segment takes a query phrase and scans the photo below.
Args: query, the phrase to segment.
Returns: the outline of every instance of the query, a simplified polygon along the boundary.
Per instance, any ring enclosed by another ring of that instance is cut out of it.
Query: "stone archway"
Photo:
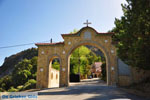
[[[69,86],[69,63],[68,59],[72,51],[76,48],[81,45],[91,45],[96,47],[100,49],[104,54],[106,58],[107,64],[107,84],[110,85],[116,85],[118,82],[118,69],[117,62],[116,49],[112,43],[112,39],[111,36],[115,33],[99,33],[94,29],[91,27],[87,27],[89,26],[82,28],[81,30],[74,34],[62,34],[62,36],[64,40],[64,42],[52,43],[39,43],[35,44],[38,46],[38,59],[37,78],[37,88],[47,88],[51,87],[47,84],[49,84],[50,77],[48,81],[48,77],[50,73],[49,69],[49,60],[53,58],[53,54],[54,55],[60,56],[58,57],[61,58],[60,78],[60,87],[67,86]],[[40,70],[43,69],[43,71]]]

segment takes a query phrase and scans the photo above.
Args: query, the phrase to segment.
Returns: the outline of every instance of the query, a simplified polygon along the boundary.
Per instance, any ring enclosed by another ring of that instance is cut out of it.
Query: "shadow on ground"
[[[145,99],[141,97],[139,97],[135,95],[127,93],[123,91],[116,87],[111,86],[107,86],[104,84],[100,84],[100,83],[96,81],[92,81],[92,83],[89,82],[87,85],[86,82],[83,82],[83,84],[75,86],[73,86],[65,88],[61,88],[54,90],[56,91],[52,91],[48,89],[47,89],[43,91],[39,92],[38,93],[39,96],[46,95],[48,96],[53,95],[60,96],[64,95],[67,96],[71,95],[76,96],[85,96],[86,93],[86,95],[90,95],[92,96],[83,100],[147,100],[149,99]]]

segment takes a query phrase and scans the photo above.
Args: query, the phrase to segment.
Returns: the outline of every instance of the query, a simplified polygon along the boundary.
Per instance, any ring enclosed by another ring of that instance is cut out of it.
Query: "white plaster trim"
[[[68,44],[69,45],[72,43],[69,41]]]
[[[104,40],[106,44],[108,41],[108,40]]]
[[[41,51],[41,54],[44,54],[44,51]]]
[[[62,67],[62,71],[65,71],[67,69],[63,68]]]
[[[114,53],[114,50],[111,50],[111,53]]]
[[[45,70],[42,68],[40,68],[40,72],[43,72]]]
[[[114,70],[114,66],[112,66],[111,68],[112,72]]]
[[[61,52],[64,54],[65,54],[65,51]]]

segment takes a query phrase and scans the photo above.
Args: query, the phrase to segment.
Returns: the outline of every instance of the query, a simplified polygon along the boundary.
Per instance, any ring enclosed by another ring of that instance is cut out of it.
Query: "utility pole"
[[[50,40],[50,43],[52,43],[52,37]]]

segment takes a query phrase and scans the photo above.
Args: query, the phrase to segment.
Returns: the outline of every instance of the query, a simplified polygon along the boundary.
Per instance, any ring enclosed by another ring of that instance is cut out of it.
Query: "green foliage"
[[[106,63],[104,62],[101,67],[102,69],[102,75],[101,79],[105,81],[106,81],[107,77],[106,79],[107,76],[106,71]]]
[[[17,89],[12,86],[8,91],[9,92],[18,92],[18,89]]]
[[[19,64],[17,63],[25,59],[32,59],[33,57],[38,55],[38,51],[37,48],[31,48],[26,50],[25,50],[18,53],[10,56],[11,57],[6,57],[4,62],[2,66],[0,68],[0,74],[1,76],[5,76],[8,75],[8,71],[9,73],[12,72],[14,69],[16,64]]]
[[[149,54],[150,48],[150,9],[150,1],[148,0],[126,0],[128,4],[122,5],[123,13],[124,11],[124,16],[121,17],[121,19],[116,19],[115,21],[115,25],[116,27],[111,31],[115,32],[115,35],[113,37],[113,41],[118,43],[116,45],[117,49],[118,55],[123,61],[129,65],[143,69],[150,69],[150,60],[149,62],[150,56],[150,52]]]
[[[24,60],[18,63],[15,67],[15,69],[12,74],[12,78],[13,82],[12,83],[14,84],[15,88],[16,86],[24,84],[25,82],[29,80],[29,78],[32,78],[31,70],[33,67],[31,63],[31,60],[24,59]]]
[[[0,86],[2,89],[3,90],[8,90],[10,86],[11,88],[12,84],[12,77],[7,75],[7,76],[4,77],[0,79]]]
[[[23,90],[32,89],[36,87],[36,80],[32,79],[28,80],[24,85]]]
[[[2,88],[0,88],[0,92],[4,92],[6,91]]]
[[[31,59],[31,63],[32,67],[30,71],[31,71],[31,73],[35,73],[36,75],[37,69],[37,56],[35,56]],[[37,79],[35,78],[37,77],[33,76],[34,79]],[[33,75],[35,74],[31,74]]]
[[[70,32],[70,34],[74,34],[78,32],[77,28],[76,30],[75,28],[74,30]]]
[[[11,75],[8,75],[0,79],[0,87],[1,87],[0,91],[5,91],[14,92],[23,90],[27,89],[34,88],[36,83],[35,79],[36,79],[37,62],[37,57],[33,57],[33,58],[29,60],[27,59],[25,59],[20,62],[16,65],[14,70]]]
[[[91,70],[90,72],[91,66],[92,65],[87,65],[85,69],[84,67],[84,75],[88,76],[91,75]]]
[[[19,85],[21,86],[17,86],[18,91],[24,90],[23,89],[23,85]]]
[[[70,58],[70,74],[77,74],[79,71],[78,67],[79,69],[80,67],[80,73],[82,76],[86,76],[91,74],[90,70],[91,68],[91,64],[93,64],[95,62],[101,61],[101,57],[100,56],[98,57],[90,50],[86,47],[84,46],[82,46],[78,48],[73,51],[72,54]]]
[[[58,61],[57,60],[53,62],[55,63],[52,64],[52,68],[56,69],[57,70],[61,69],[60,68],[60,65]]]

